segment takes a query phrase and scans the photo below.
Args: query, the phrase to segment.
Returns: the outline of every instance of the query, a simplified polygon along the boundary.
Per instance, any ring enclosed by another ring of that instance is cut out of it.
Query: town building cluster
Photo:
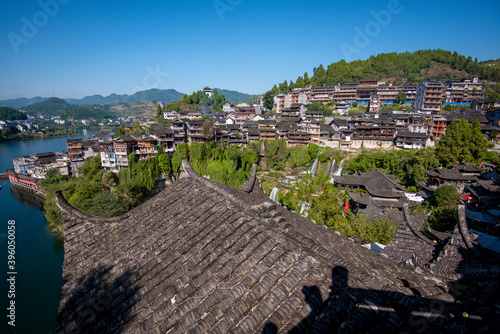
[[[464,119],[470,123],[478,120],[484,133],[500,132],[500,103],[494,99],[482,99],[483,85],[477,78],[458,80],[449,80],[446,86],[437,80],[429,80],[419,85],[387,85],[377,79],[363,79],[358,82],[341,85],[327,85],[321,88],[296,88],[289,94],[280,94],[274,97],[276,113],[263,114],[263,101],[251,105],[244,103],[233,105],[229,103],[223,104],[223,112],[214,112],[204,106],[198,110],[184,111],[163,111],[163,117],[167,124],[158,124],[157,118],[145,118],[136,122],[146,133],[142,135],[130,134],[117,137],[111,130],[103,130],[88,140],[67,139],[67,152],[59,153],[49,152],[39,153],[14,159],[14,172],[32,178],[35,182],[44,178],[48,169],[58,169],[61,175],[78,176],[78,169],[89,156],[100,156],[102,166],[112,171],[129,165],[128,157],[132,152],[140,160],[146,160],[157,155],[160,147],[168,155],[172,155],[178,145],[184,143],[203,143],[209,141],[238,144],[267,140],[284,139],[288,146],[315,144],[341,149],[354,150],[366,148],[381,148],[418,149],[430,147],[445,133],[450,121]],[[399,92],[404,92],[408,103],[412,103],[415,109],[390,111],[381,109],[382,104],[394,103]],[[472,108],[458,112],[438,113],[443,102],[470,104]],[[311,110],[310,104],[314,102],[328,103],[335,101],[334,116],[327,117],[323,110]],[[351,108],[353,102],[367,105],[366,112],[352,113]],[[33,120],[18,121],[17,127],[33,127]],[[128,122],[121,128],[132,133],[132,125]],[[211,95],[210,87],[204,87],[205,94]],[[50,121],[58,121],[57,116],[51,116]]]
[[[101,157],[101,165],[112,170],[127,167],[129,154],[134,153],[139,160],[146,160],[157,155],[160,146],[167,155],[172,155],[180,143],[203,143],[209,141],[237,144],[243,144],[256,141],[284,139],[289,147],[311,143],[343,149],[380,148],[418,149],[434,146],[434,140],[440,138],[446,131],[447,125],[453,120],[465,119],[470,123],[478,120],[484,132],[499,130],[499,122],[500,109],[486,112],[470,109],[459,112],[451,112],[443,114],[423,114],[419,110],[405,111],[386,111],[355,113],[348,116],[325,117],[323,111],[309,110],[302,108],[284,110],[279,114],[260,114],[260,109],[253,107],[234,107],[228,104],[223,107],[234,111],[215,113],[204,113],[200,111],[192,111],[180,113],[173,111],[164,111],[164,117],[168,125],[158,124],[155,118],[139,120],[139,124],[147,134],[141,135],[132,134],[116,137],[111,130],[103,130],[88,140],[74,139],[67,139],[67,153],[44,152],[14,159],[14,170],[37,179],[44,179],[47,169],[57,168],[61,175],[78,175],[78,167],[82,166],[86,158],[97,155]],[[208,128],[204,130],[204,125],[209,118],[212,122]],[[482,100],[475,100],[475,106],[481,106]],[[132,126],[126,125],[124,130],[131,130]]]
[[[33,123],[33,121],[28,119],[29,120],[0,120],[0,131],[5,130],[3,129],[8,127],[12,127],[16,128],[19,132],[28,132],[26,133],[34,132],[38,131],[40,125]]]
[[[326,104],[336,101],[342,101],[348,103],[393,103],[398,102],[396,98],[402,91],[405,95],[405,102],[411,104],[424,113],[439,113],[442,103],[463,104],[470,104],[473,100],[483,97],[483,86],[478,77],[456,80],[449,79],[446,85],[437,79],[428,80],[418,85],[399,85],[387,84],[376,79],[363,79],[355,82],[333,85],[325,85],[319,88],[306,87],[293,89],[289,94],[279,94],[274,97],[274,105],[278,113],[291,108],[296,104],[306,105],[314,102]]]

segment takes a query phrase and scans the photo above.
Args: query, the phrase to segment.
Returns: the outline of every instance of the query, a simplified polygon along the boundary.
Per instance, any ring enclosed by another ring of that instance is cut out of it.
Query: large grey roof
[[[61,210],[65,242],[63,276],[57,333],[115,333],[251,333],[304,332],[319,333],[335,331],[350,332],[417,332],[411,321],[427,321],[437,310],[448,313],[451,317],[438,315],[437,320],[426,323],[430,332],[459,331],[478,327],[487,329],[491,319],[481,314],[491,314],[491,303],[483,303],[480,314],[476,305],[466,305],[471,318],[460,317],[464,305],[451,308],[458,299],[445,281],[437,279],[431,271],[420,274],[348,240],[271,202],[261,189],[254,170],[252,178],[239,190],[199,177],[187,162],[182,163],[187,175],[144,204],[119,217],[107,218],[90,217],[72,208],[59,193],[55,200]],[[474,296],[482,296],[489,286],[483,285]],[[447,302],[436,305],[436,300]]]
[[[364,172],[359,175],[353,175],[335,176],[335,183],[345,186],[362,186],[373,196],[388,198],[399,198],[404,197],[405,188],[396,181],[394,177],[386,174],[378,170],[373,170],[369,172]]]

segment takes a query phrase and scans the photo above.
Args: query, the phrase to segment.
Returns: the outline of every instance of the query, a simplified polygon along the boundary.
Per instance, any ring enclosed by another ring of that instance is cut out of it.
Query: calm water
[[[0,194],[0,298],[0,317],[1,321],[0,333],[55,333],[60,290],[62,282],[62,267],[64,252],[62,241],[58,234],[50,233],[41,206],[34,201],[19,198],[11,187],[8,180],[0,180],[1,189]],[[66,151],[66,138],[87,138],[96,132],[89,132],[88,136],[67,137],[0,143],[0,172],[13,167],[12,158],[39,152],[53,151],[57,152]],[[9,286],[7,279],[8,265],[7,232],[8,220],[15,220],[15,239],[16,243],[15,266],[15,298],[16,316],[15,327],[8,326],[7,309],[11,300],[8,296]]]

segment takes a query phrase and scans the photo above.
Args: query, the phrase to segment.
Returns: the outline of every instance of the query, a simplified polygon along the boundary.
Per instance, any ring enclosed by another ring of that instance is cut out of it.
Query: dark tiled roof
[[[327,124],[320,124],[320,132],[323,133],[334,134],[335,132],[332,126]]]
[[[281,121],[276,124],[276,129],[282,131],[290,131],[298,128],[297,124],[288,122],[285,122]]]
[[[414,138],[425,139],[429,138],[429,135],[425,133],[420,133],[402,130],[399,130],[396,135],[396,137]]]
[[[453,308],[455,300],[460,300],[450,289],[447,281],[437,279],[430,270],[423,275],[362,247],[271,202],[262,191],[254,174],[240,191],[197,176],[187,162],[182,163],[187,175],[150,200],[122,216],[110,218],[95,218],[76,211],[58,193],[55,200],[61,210],[65,242],[65,256],[63,268],[63,281],[58,319],[58,333],[82,332],[87,333],[119,332],[124,333],[226,333],[331,332],[340,329],[349,332],[384,332],[417,331],[411,321],[424,320],[439,310],[451,316],[439,316],[438,321],[426,322],[428,332],[461,331],[478,327],[488,328],[490,317],[475,317],[478,306],[467,304],[467,310]],[[491,303],[485,301],[479,309],[491,315]],[[472,318],[460,317],[466,310]],[[433,298],[446,301],[437,305]]]
[[[457,166],[457,168],[460,172],[465,173],[481,173],[483,170],[481,168],[474,164],[463,164],[465,165],[461,165]]]
[[[266,119],[264,120],[260,120],[259,119],[258,124],[267,125],[276,125],[277,123],[277,121],[272,119]]]
[[[449,169],[439,168],[432,171],[426,170],[424,170],[425,173],[432,177],[436,177],[443,180],[462,181],[473,181],[476,179],[475,176],[470,176],[461,174],[457,169]]]
[[[477,98],[474,100],[481,104],[488,103],[493,103],[498,102],[498,100],[491,98],[487,98],[485,99],[481,98]]]
[[[331,123],[335,122],[338,126],[349,126],[349,121],[345,119],[338,118],[334,118],[333,122]]]
[[[406,190],[404,187],[397,183],[395,178],[378,170],[371,170],[373,171],[362,173],[359,175],[352,175],[336,176],[334,179],[336,183],[345,186],[358,186],[363,187],[373,196],[387,198],[401,198]]]
[[[206,121],[202,120],[192,119],[194,120],[187,120],[186,122],[190,125],[201,125]]]
[[[248,134],[251,135],[257,135],[257,136],[259,135],[259,131],[258,127],[249,127],[248,130]]]
[[[46,152],[36,153],[33,155],[39,158],[50,157],[55,155],[55,153],[51,151],[50,152]]]
[[[483,180],[479,179],[478,182],[483,188],[490,192],[496,193],[500,193],[500,182],[497,180]]]
[[[157,125],[151,128],[149,133],[152,135],[163,136],[161,135],[173,134],[173,130],[169,127],[164,125]]]
[[[116,142],[135,142],[136,140],[136,138],[131,135],[125,135],[121,136],[114,141]]]
[[[312,110],[306,110],[305,113],[307,115],[324,115],[324,111]]]
[[[418,215],[412,215],[410,214],[407,206],[403,206],[403,214],[400,214],[402,218],[398,225],[398,229],[395,236],[382,252],[395,261],[404,263],[418,257],[420,261],[429,262],[432,258],[432,252],[435,246],[433,242],[423,235],[422,228],[429,215],[428,214]]]

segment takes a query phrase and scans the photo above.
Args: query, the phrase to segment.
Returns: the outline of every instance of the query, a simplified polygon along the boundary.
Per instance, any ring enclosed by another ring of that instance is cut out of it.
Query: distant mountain
[[[47,99],[46,97],[41,97],[37,96],[39,97],[29,98],[23,98],[11,99],[0,101],[0,106],[3,106],[12,108],[17,109],[39,102],[41,102]]]
[[[166,104],[179,99],[182,98],[183,94],[173,89],[162,90],[158,89],[151,89],[149,90],[137,92],[131,95],[124,94],[122,95],[112,94],[108,96],[104,97],[100,95],[87,96],[82,99],[65,99],[70,103],[80,105],[109,104],[124,103],[130,103],[138,101],[160,101]]]
[[[224,95],[225,98],[231,103],[238,103],[247,100],[252,97],[254,96],[254,95],[242,93],[237,91],[227,90],[218,88],[214,88],[218,91],[219,94]]]
[[[121,103],[130,103],[138,101],[160,101],[166,104],[179,99],[182,98],[183,94],[173,89],[162,90],[158,89],[151,89],[149,90],[137,92],[131,95],[123,94],[124,95],[113,94],[106,96],[99,95],[87,96],[81,99],[69,98],[65,99],[65,102],[75,105],[102,105]],[[24,98],[12,99],[0,101],[0,107],[3,106],[18,109],[37,103],[45,101],[49,98],[45,97],[36,97],[34,98]]]
[[[27,113],[40,113],[46,115],[61,115],[68,111],[73,110],[76,106],[70,104],[66,101],[62,99],[55,97],[51,97],[43,101],[35,103],[23,108]]]
[[[22,109],[31,114],[40,114],[54,116],[60,116],[62,120],[70,118],[75,119],[82,119],[95,118],[100,119],[113,117],[113,113],[97,108],[90,106],[81,106],[70,104],[66,101],[62,99],[54,97],[51,97],[44,101],[32,104]]]
[[[149,90],[137,92],[131,95],[123,94],[124,95],[113,94],[106,96],[99,95],[87,96],[81,99],[69,98],[62,100],[71,105],[112,105],[120,103],[131,103],[139,101],[160,101],[166,104],[181,99],[183,94],[174,89],[168,89],[164,90],[158,89],[151,89]],[[46,97],[35,97],[33,98],[24,98],[12,99],[0,101],[0,107],[4,106],[16,109],[23,108],[38,103],[48,100]],[[253,97],[253,95],[245,94],[240,92],[216,88],[218,92],[226,97],[227,100],[232,103],[238,103]],[[53,104],[55,100],[52,100],[49,109],[56,107]]]

